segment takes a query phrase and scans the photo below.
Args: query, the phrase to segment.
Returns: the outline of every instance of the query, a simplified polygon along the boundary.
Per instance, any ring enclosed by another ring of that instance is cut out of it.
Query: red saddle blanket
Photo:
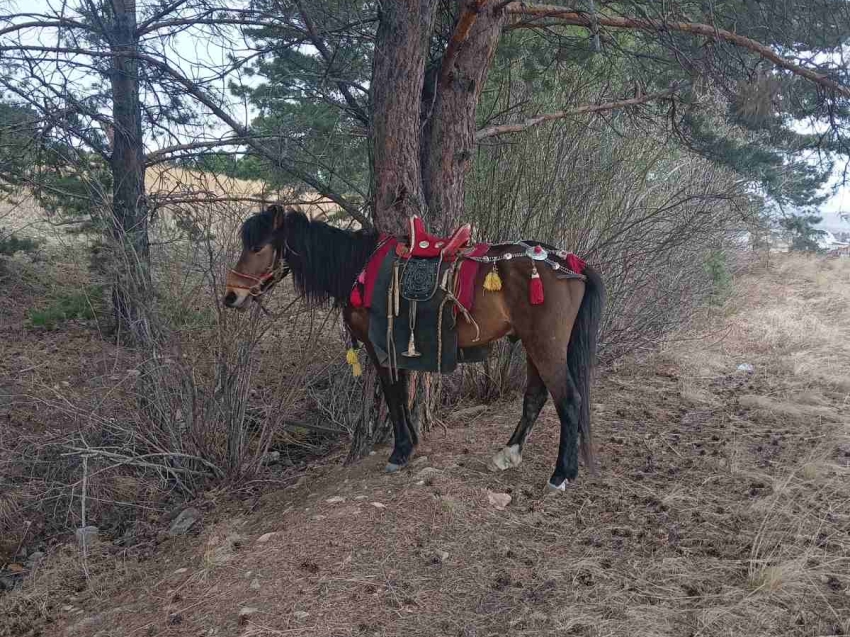
[[[380,246],[375,252],[353,286],[350,298],[351,306],[371,308],[374,294],[375,283],[384,260],[390,252],[395,250],[398,240],[394,238],[386,239],[382,237]],[[479,265],[477,261],[463,259],[457,278],[457,286],[456,295],[462,306],[471,312],[473,308],[475,292],[475,280]],[[481,243],[474,246],[467,255],[475,257],[484,255],[489,250],[490,244]]]

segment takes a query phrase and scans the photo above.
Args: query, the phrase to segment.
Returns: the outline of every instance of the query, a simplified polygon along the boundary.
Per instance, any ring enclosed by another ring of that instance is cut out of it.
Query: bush
[[[95,319],[103,304],[103,287],[93,286],[83,291],[62,295],[46,308],[41,310],[31,310],[28,316],[32,326],[54,330],[60,323],[69,320],[90,320]]]
[[[0,256],[12,256],[19,252],[29,254],[33,254],[40,247],[40,242],[30,238],[20,238],[12,234],[3,237],[3,229],[0,227]]]

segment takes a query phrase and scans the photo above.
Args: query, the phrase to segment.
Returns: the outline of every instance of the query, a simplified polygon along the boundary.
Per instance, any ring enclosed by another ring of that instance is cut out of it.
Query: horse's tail
[[[580,447],[585,464],[589,472],[595,473],[595,468],[590,417],[591,399],[590,392],[594,368],[596,363],[599,330],[605,302],[605,289],[601,276],[591,266],[586,266],[583,273],[586,277],[586,285],[584,295],[570,337],[567,360],[568,369],[575,383],[580,396],[580,412],[579,417]]]

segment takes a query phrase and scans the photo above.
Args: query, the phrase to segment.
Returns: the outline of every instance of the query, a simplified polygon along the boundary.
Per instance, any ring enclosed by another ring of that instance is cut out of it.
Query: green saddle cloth
[[[489,345],[459,349],[457,344],[456,321],[451,300],[444,305],[440,328],[442,332],[441,364],[438,364],[438,329],[439,309],[445,297],[445,292],[435,285],[437,281],[441,281],[445,271],[452,264],[440,263],[438,268],[437,260],[424,259],[413,265],[417,270],[403,274],[404,262],[400,263],[400,280],[402,289],[399,295],[399,315],[393,318],[392,341],[396,354],[393,363],[397,368],[412,371],[450,373],[454,371],[459,363],[483,362],[489,353]],[[398,258],[392,251],[383,261],[376,279],[370,314],[369,337],[381,366],[390,367],[390,348],[388,344],[388,297],[393,271],[393,264]],[[417,298],[414,334],[415,348],[421,355],[417,357],[405,357],[409,345],[411,301],[404,298],[405,294]],[[437,290],[432,296],[422,290]]]

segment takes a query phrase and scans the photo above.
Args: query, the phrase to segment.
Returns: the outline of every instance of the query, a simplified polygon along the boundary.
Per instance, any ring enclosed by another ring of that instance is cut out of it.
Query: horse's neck
[[[348,289],[366,265],[372,251],[377,243],[376,237],[334,228],[323,222],[313,222],[305,229],[303,242],[292,242],[300,245],[289,246],[292,251],[301,256],[300,263],[303,279],[310,288],[310,293],[316,293],[340,300],[347,299]],[[337,269],[329,268],[332,263]]]

